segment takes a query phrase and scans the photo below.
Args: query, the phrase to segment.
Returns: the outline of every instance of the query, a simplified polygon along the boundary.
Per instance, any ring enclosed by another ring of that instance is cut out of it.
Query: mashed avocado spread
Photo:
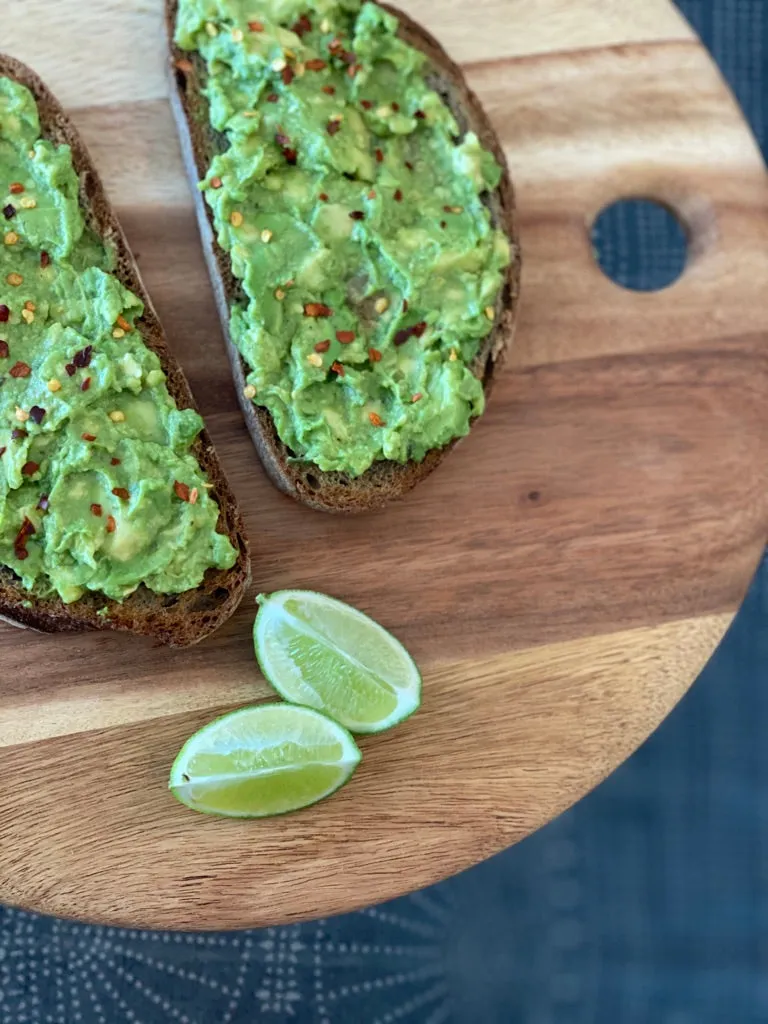
[[[36,103],[27,88],[0,76],[0,562],[14,570],[26,588],[71,602],[90,589],[121,600],[143,583],[156,592],[176,593],[198,586],[207,567],[229,568],[237,556],[227,537],[215,532],[219,510],[208,494],[207,480],[189,449],[203,423],[193,410],[178,410],[167,389],[158,358],[144,344],[134,324],[143,304],[111,274],[114,256],[84,223],[69,147],[41,139]]]
[[[247,395],[269,410],[281,439],[296,456],[325,470],[360,475],[377,460],[422,460],[428,451],[468,432],[471,418],[483,412],[483,388],[470,367],[494,321],[503,272],[510,259],[507,237],[493,228],[482,196],[499,184],[500,168],[471,132],[463,135],[450,110],[427,80],[429,66],[423,54],[397,37],[398,21],[378,5],[357,0],[180,0],[176,32],[178,46],[202,54],[207,67],[205,90],[212,128],[224,134],[229,146],[214,158],[201,187],[213,212],[219,243],[229,254],[244,296],[231,306],[231,335],[249,368]]]

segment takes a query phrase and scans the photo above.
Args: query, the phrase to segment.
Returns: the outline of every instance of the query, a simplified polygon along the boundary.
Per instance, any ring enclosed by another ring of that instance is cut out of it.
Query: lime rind
[[[313,591],[287,590],[258,596],[259,609],[254,626],[254,643],[257,659],[264,675],[279,695],[292,704],[314,708],[339,722],[352,732],[360,734],[375,734],[400,724],[412,715],[420,706],[422,681],[418,668],[405,647],[381,625],[358,610],[331,597]],[[297,664],[297,651],[289,652],[285,637],[291,630],[313,640],[319,648],[333,649],[342,670],[348,667],[352,675],[356,670],[375,697],[377,686],[386,699],[388,690],[395,698],[395,708],[380,719],[365,719],[354,713],[353,686],[345,694],[336,692],[332,700],[318,692],[322,681],[308,679]],[[374,665],[364,664],[345,645],[355,633],[363,645],[374,649]],[[302,620],[288,606],[300,607],[305,614]],[[325,633],[316,627],[321,622]],[[315,624],[308,621],[314,614]]]

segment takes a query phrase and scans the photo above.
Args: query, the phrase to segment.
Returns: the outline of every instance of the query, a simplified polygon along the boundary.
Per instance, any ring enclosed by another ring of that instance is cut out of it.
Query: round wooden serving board
[[[768,183],[758,150],[727,88],[688,26],[665,0],[412,0],[405,5],[463,62],[505,145],[518,194],[524,264],[522,312],[514,352],[481,423],[441,468],[400,505],[364,518],[340,519],[309,512],[274,491],[261,471],[236,405],[165,91],[160,2],[9,0],[3,18],[3,49],[34,66],[71,111],[105,178],[173,345],[190,379],[248,522],[255,584],[235,618],[198,648],[174,652],[119,635],[43,636],[0,627],[0,900],[60,915],[138,926],[195,929],[260,925],[339,912],[429,884],[519,840],[578,799],[630,754],[679,700],[718,643],[741,600],[764,545],[768,507]],[[366,610],[403,639],[425,671],[424,709],[399,729],[361,742],[365,759],[354,781],[330,801],[298,814],[266,822],[225,821],[195,815],[174,802],[165,788],[170,763],[186,736],[218,713],[269,696],[252,657],[251,630],[256,592],[298,585],[330,592]],[[691,231],[691,264],[673,288],[651,295],[625,292],[604,278],[591,257],[588,229],[601,207],[625,195],[651,196],[674,206]]]

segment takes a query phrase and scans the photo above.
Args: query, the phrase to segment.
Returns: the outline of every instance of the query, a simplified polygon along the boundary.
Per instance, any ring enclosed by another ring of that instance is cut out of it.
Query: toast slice
[[[156,593],[143,585],[121,601],[108,599],[102,593],[87,591],[76,601],[66,604],[56,596],[44,595],[25,589],[12,569],[0,565],[0,617],[14,624],[46,632],[110,629],[145,634],[171,646],[187,646],[198,642],[219,626],[234,612],[242,597],[250,577],[248,548],[240,513],[208,434],[203,430],[194,441],[190,449],[212,486],[209,492],[220,508],[217,532],[227,535],[236,551],[236,560],[230,569],[209,568],[198,588],[175,594]],[[16,59],[0,54],[0,75],[27,87],[38,105],[41,135],[55,144],[67,144],[71,149],[73,165],[80,184],[79,199],[88,226],[114,249],[116,262],[114,276],[144,302],[144,315],[135,322],[144,344],[159,356],[169,392],[179,409],[196,408],[189,386],[173,356],[125,238],[85,146],[54,96],[35,73]]]
[[[249,431],[268,476],[278,488],[311,508],[328,512],[360,512],[375,509],[403,495],[430,474],[453,448],[457,441],[429,451],[423,461],[378,461],[357,478],[340,472],[325,472],[309,461],[297,461],[278,435],[270,412],[256,405],[244,393],[248,368],[229,335],[230,304],[243,293],[231,270],[229,254],[217,244],[212,213],[197,185],[207,172],[213,156],[227,146],[222,137],[210,127],[204,90],[206,75],[205,63],[199,54],[182,51],[173,42],[179,0],[166,0],[166,26],[170,47],[171,101],[180,136],[183,156],[195,196],[196,212],[207,262],[241,407]],[[493,328],[482,344],[471,368],[482,383],[487,398],[514,333],[519,295],[520,261],[513,190],[502,146],[476,95],[471,91],[462,72],[431,34],[400,10],[383,3],[379,5],[399,19],[399,37],[425,54],[431,67],[427,80],[449,107],[463,133],[473,131],[503,170],[498,188],[484,199],[494,227],[500,228],[510,241],[511,258],[496,306]]]

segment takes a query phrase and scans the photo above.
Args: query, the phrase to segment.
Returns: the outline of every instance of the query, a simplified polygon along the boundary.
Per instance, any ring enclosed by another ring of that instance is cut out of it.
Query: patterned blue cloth
[[[768,799],[768,565],[765,561],[729,635],[689,695],[643,748],[587,799],[527,841],[459,877],[387,905],[332,920],[240,934],[198,935],[148,933],[70,924],[0,907],[0,1024],[159,1024],[251,1024],[262,1019],[312,1024],[766,1024],[768,1020]],[[765,151],[768,131],[765,0],[686,0],[684,10],[708,43],[740,98]],[[609,273],[626,284],[644,287],[659,284],[674,266],[675,231],[663,217],[617,208],[602,222],[595,238]]]

